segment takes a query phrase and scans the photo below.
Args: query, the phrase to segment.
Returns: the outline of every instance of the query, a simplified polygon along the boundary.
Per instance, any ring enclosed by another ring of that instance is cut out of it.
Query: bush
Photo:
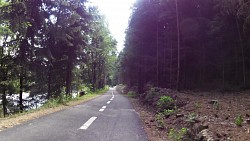
[[[133,91],[129,91],[127,94],[127,96],[132,97],[136,97],[137,95],[137,93]]]
[[[165,122],[164,124],[165,115],[163,113],[159,113],[155,115],[156,126],[159,128],[163,129],[164,127],[165,129]]]
[[[158,111],[164,111],[165,109],[169,109],[170,110],[174,109],[175,104],[173,99],[169,96],[164,96],[160,97],[161,98],[157,101],[157,105]]]
[[[144,101],[151,104],[154,102],[154,99],[159,99],[157,98],[161,95],[160,90],[160,89],[155,87],[153,88],[152,88],[146,92],[146,95]]]
[[[187,128],[181,128],[180,130],[172,129],[174,128],[170,129],[168,136],[170,140],[175,141],[182,141],[185,137],[187,133]]]
[[[49,100],[45,102],[42,106],[44,108],[53,108],[58,106],[58,99],[49,99]]]
[[[175,110],[166,109],[165,108],[163,112],[165,116],[169,116],[175,113]]]
[[[235,120],[235,124],[238,126],[242,126],[243,120],[242,116],[240,115],[241,116],[237,116],[237,118]]]
[[[66,88],[64,86],[61,90],[61,92],[57,101],[59,104],[65,104],[71,100],[72,98],[72,96],[67,96],[66,94],[66,90],[65,92]]]
[[[79,86],[79,91],[81,92],[85,92],[85,94],[87,94],[91,93],[91,91],[92,87],[88,85],[83,84]]]

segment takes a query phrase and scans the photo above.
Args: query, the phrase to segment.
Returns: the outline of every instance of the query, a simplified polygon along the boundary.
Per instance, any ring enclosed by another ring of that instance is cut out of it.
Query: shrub
[[[147,91],[145,93],[143,97],[144,97],[144,102],[146,102],[150,104],[156,105],[157,104],[157,100],[162,96],[166,94],[166,89],[158,88],[159,87],[154,87],[152,88],[151,88]]]
[[[91,85],[87,85],[83,84],[79,86],[79,91],[82,91],[86,93],[84,94],[87,94],[91,93],[92,86]]]
[[[196,114],[195,113],[191,113],[187,116],[187,120],[186,121],[193,123],[194,123],[196,118]]]
[[[61,104],[65,104],[71,100],[73,98],[70,96],[66,96],[66,90],[65,92],[66,88],[64,87],[62,87],[61,92],[59,96],[58,103]]]
[[[58,100],[56,99],[51,99],[47,101],[43,104],[43,106],[41,107],[46,108],[53,108],[58,106]]]
[[[164,109],[163,113],[164,113],[165,116],[169,116],[175,113],[175,110],[171,109],[172,110],[168,109]]]
[[[165,122],[164,124],[165,115],[163,113],[159,113],[155,115],[156,126],[159,128],[163,129],[164,127],[165,129]]]
[[[221,109],[220,108],[220,105],[218,101],[217,101],[213,103],[213,108],[217,110]]]
[[[195,102],[197,103],[194,103],[194,105],[197,110],[201,108],[202,106],[203,105],[199,102]]]
[[[237,116],[237,118],[235,120],[235,124],[238,126],[242,126],[243,120],[242,116],[241,115]]]
[[[129,91],[127,94],[127,96],[132,97],[136,97],[137,95],[137,93],[133,91]]]
[[[157,102],[157,107],[159,111],[163,111],[165,109],[169,109],[170,110],[174,108],[174,100],[169,96],[164,96],[160,97],[160,98]]]
[[[169,139],[173,141],[182,141],[185,137],[187,133],[187,128],[181,128],[180,130],[172,129],[174,128],[170,129],[170,130],[168,134]]]

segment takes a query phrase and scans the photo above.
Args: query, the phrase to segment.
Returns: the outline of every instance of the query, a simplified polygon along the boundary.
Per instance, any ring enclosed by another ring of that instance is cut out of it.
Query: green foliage
[[[172,109],[171,110],[169,109],[164,109],[163,114],[167,116],[169,116],[175,113],[176,111]]]
[[[157,107],[159,111],[162,111],[166,109],[173,109],[174,107],[174,100],[169,96],[164,96],[160,97],[160,98],[157,102]]]
[[[79,84],[79,89],[80,93],[82,91],[86,92],[84,93],[87,94],[91,93],[91,88],[92,90],[91,86],[89,86],[85,84],[81,84],[80,86]]]
[[[238,126],[242,126],[243,120],[242,116],[240,115],[238,116],[237,116],[235,120],[235,124]]]
[[[195,106],[196,109],[200,109],[202,106],[203,105],[199,102],[195,102],[194,106]]]
[[[159,97],[161,94],[160,89],[156,87],[152,87],[154,88],[150,88],[147,92],[146,90],[146,95],[144,101],[152,104],[152,102],[153,102],[155,98]]]
[[[119,56],[119,76],[123,83],[130,86],[137,86],[140,93],[144,93],[143,88],[149,83],[156,86],[173,89],[176,89],[179,82],[182,89],[210,89],[227,87],[232,89],[233,88],[245,87],[249,86],[249,67],[247,67],[250,61],[246,58],[250,57],[249,49],[250,35],[250,22],[249,1],[208,0],[193,1],[161,0],[157,1],[147,0],[138,0],[134,5],[134,10],[131,16],[131,20],[126,33],[125,47]],[[175,76],[182,71],[180,78]],[[206,71],[206,68],[214,68],[210,71]],[[239,71],[234,69],[239,68]],[[178,72],[178,65],[180,69]]]
[[[220,108],[220,105],[218,101],[217,101],[213,103],[213,108],[217,110],[221,109]]]
[[[57,102],[58,100],[58,104],[64,104],[64,105],[70,101],[71,101],[72,97],[71,95],[66,95],[66,87],[62,87],[61,92],[59,96]]]
[[[187,121],[191,123],[194,123],[196,118],[196,114],[194,113],[190,113],[187,117]]]
[[[186,128],[181,128],[180,130],[174,129],[173,128],[171,129],[170,130],[168,134],[169,139],[172,141],[182,141],[187,133],[188,129]]]
[[[150,90],[146,92],[147,96],[146,94],[145,101],[151,103],[149,102],[153,101],[153,98],[157,95],[157,91],[156,93],[155,88],[151,88]]]
[[[58,106],[59,104],[58,99],[50,99],[44,103],[42,107],[43,108],[54,108]]]
[[[155,115],[155,119],[156,125],[157,127],[162,129],[165,128],[165,121],[164,123],[165,115],[162,113],[158,113]]]
[[[86,6],[85,0],[81,1],[58,0],[53,2],[43,1],[38,2],[33,0],[17,1],[10,1],[6,2],[1,0],[0,3],[0,74],[0,93],[16,93],[21,90],[24,92],[31,92],[32,95],[48,93],[49,98],[56,98],[56,100],[51,100],[46,103],[51,107],[57,103],[65,104],[71,99],[70,92],[84,91],[88,94],[93,90],[98,90],[104,88],[106,84],[113,83],[116,59],[117,59],[116,50],[116,42],[109,31],[104,16],[101,16],[97,8]]]
[[[127,94],[128,97],[136,97],[137,95],[137,93],[133,91],[129,91]]]

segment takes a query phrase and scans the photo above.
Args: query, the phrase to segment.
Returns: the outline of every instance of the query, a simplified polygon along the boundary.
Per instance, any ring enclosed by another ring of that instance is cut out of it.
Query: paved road
[[[0,141],[147,141],[147,138],[142,126],[141,122],[136,112],[135,112],[127,98],[124,97],[114,90],[110,89],[107,93],[95,99],[81,105],[78,105],[68,109],[39,118],[0,132]]]

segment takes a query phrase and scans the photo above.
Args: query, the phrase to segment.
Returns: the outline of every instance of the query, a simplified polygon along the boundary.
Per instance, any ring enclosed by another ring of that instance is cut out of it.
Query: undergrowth
[[[56,98],[47,100],[40,108],[16,113],[11,115],[8,115],[5,117],[12,118],[16,117],[30,113],[32,113],[41,110],[45,110],[49,108],[55,108],[60,106],[63,105],[67,106],[68,105],[72,105],[69,103],[74,103],[74,101],[85,101],[89,100],[106,92],[107,90],[108,92],[108,87],[105,87],[105,88],[98,90],[95,92],[90,92],[87,94],[83,96],[78,96],[74,98],[73,98],[70,96],[65,96],[64,92],[63,94],[62,92],[58,98]],[[3,108],[0,108],[0,110],[1,116],[0,114],[1,119],[3,117],[3,113],[1,113],[2,110],[1,109]]]
[[[131,98],[136,97],[137,97],[137,93],[133,91],[129,91],[127,94],[128,97],[133,97]]]
[[[178,130],[173,128],[171,129],[170,130],[168,134],[169,139],[172,141],[183,141],[183,140],[185,137],[187,133],[188,129],[186,128],[182,128]]]

